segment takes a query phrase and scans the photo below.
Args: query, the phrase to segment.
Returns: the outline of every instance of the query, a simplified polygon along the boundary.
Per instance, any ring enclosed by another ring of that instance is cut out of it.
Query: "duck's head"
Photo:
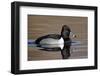
[[[62,28],[61,32],[61,36],[64,40],[68,40],[70,35],[71,30],[70,29],[67,25],[63,25]]]

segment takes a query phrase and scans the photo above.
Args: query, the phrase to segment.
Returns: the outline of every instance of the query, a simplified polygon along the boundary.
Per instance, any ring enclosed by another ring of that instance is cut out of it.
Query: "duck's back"
[[[48,34],[50,35],[46,35],[38,38],[36,41],[37,44],[57,44],[59,39],[61,38],[59,34]]]

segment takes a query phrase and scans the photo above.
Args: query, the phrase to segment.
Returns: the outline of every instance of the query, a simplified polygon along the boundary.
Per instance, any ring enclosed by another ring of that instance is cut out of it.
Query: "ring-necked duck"
[[[69,58],[70,54],[70,47],[71,43],[68,43],[68,45],[66,45],[66,40],[68,42],[69,41],[70,42],[71,41],[70,36],[71,33],[72,35],[70,28],[66,25],[64,25],[62,26],[61,35],[59,34],[51,34],[40,37],[35,41],[36,44],[40,46],[45,45],[59,45],[59,46],[61,49],[61,54],[63,59],[65,59]],[[74,36],[74,35],[73,34],[73,36]]]
[[[71,38],[69,37],[71,32],[70,28],[66,25],[64,25],[62,26],[61,35],[59,34],[51,34],[40,37],[35,41],[35,43],[40,45],[45,44],[64,44],[64,42],[69,40]]]

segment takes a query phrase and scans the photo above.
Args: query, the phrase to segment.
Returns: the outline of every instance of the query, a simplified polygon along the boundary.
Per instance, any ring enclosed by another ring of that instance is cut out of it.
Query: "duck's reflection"
[[[62,50],[61,48],[61,54],[63,59],[68,59],[69,58],[71,54],[70,53],[71,41],[70,39],[69,42],[65,43],[64,42],[64,46]]]

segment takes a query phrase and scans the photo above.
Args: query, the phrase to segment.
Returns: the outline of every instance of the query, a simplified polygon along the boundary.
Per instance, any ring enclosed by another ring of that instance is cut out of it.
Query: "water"
[[[29,15],[28,18],[28,41],[30,42],[32,41],[33,43],[29,43],[28,48],[28,59],[29,61],[36,60],[49,60],[62,59],[61,51],[62,50],[58,48],[61,46],[63,46],[65,45],[60,45],[60,46],[56,45],[42,45],[42,47],[36,47],[39,46],[35,44],[34,41],[34,39],[36,39],[42,36],[44,36],[48,34],[61,34],[61,29],[63,25],[63,24],[67,24],[71,29],[71,31],[75,34],[76,34],[77,37],[73,39],[74,38],[70,38],[72,39],[72,42],[70,48],[71,55],[70,56],[68,59],[77,59],[88,58],[88,46],[87,48],[88,44],[87,40],[88,38],[88,19],[87,17],[65,16],[50,16],[34,15]],[[47,48],[48,46],[49,48],[49,49]]]
[[[75,55],[72,53],[76,53],[80,54],[83,52],[83,55],[84,53],[84,49],[88,47],[84,44],[86,43],[82,43],[79,41],[73,41],[73,39],[70,43],[70,41],[66,41],[65,44],[59,44],[61,45],[54,44],[50,44],[46,45],[48,44],[41,45],[41,46],[35,43],[35,40],[28,40],[28,47],[33,49],[34,52],[34,49],[37,49],[37,51],[42,51],[40,52],[45,51],[46,51],[50,53],[50,52],[54,53],[52,52],[61,52],[62,59],[66,59],[71,58],[73,59],[73,55],[75,57]],[[88,56],[83,56],[81,55],[80,58],[82,58],[83,57],[84,58]],[[83,49],[83,51],[81,50]],[[84,42],[85,42],[85,41],[84,40]],[[70,44],[71,44],[71,45],[70,46]],[[61,48],[62,47],[64,48]],[[86,53],[86,55],[87,55],[87,54]],[[77,54],[76,56],[77,57]]]

